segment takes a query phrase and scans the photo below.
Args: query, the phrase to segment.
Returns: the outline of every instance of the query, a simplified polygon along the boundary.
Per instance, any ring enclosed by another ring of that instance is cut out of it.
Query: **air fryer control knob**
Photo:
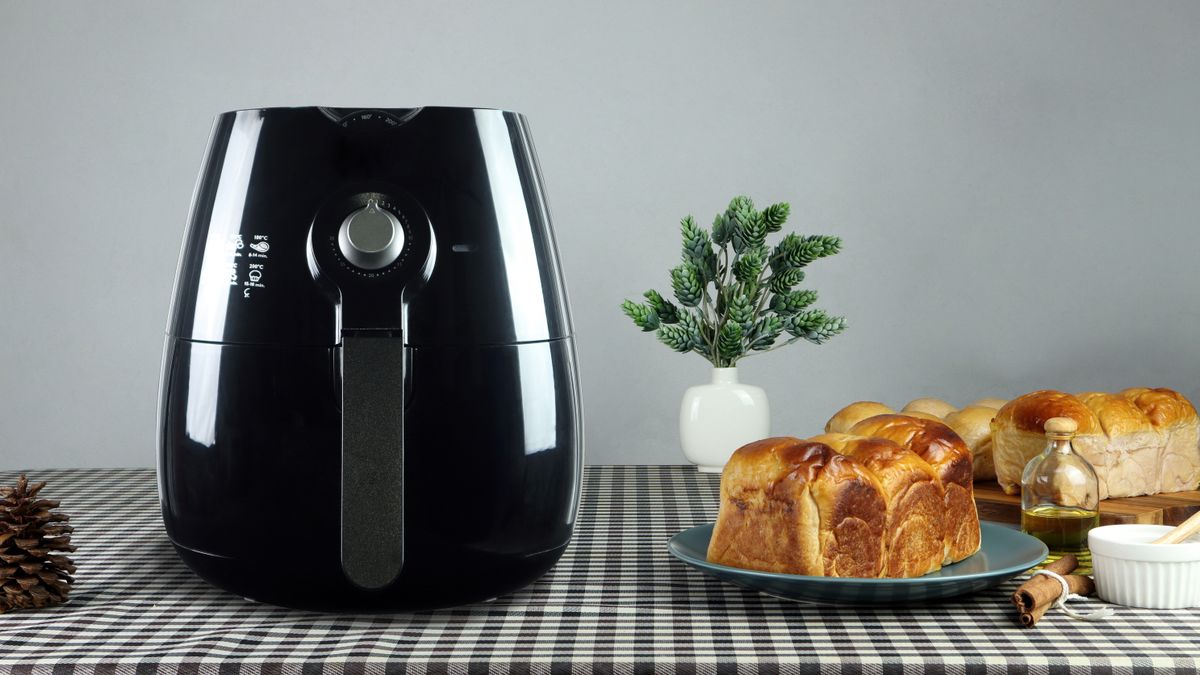
[[[349,263],[364,270],[376,270],[386,267],[396,261],[403,251],[405,238],[403,226],[397,217],[386,209],[381,207],[376,199],[370,199],[367,204],[346,216],[338,232],[338,243],[340,251]]]

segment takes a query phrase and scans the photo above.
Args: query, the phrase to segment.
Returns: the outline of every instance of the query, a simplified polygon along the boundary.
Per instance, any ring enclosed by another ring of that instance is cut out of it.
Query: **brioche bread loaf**
[[[1101,498],[1108,496],[1128,496],[1158,492],[1156,478],[1159,474],[1163,453],[1163,445],[1156,430],[1152,427],[1144,414],[1132,401],[1121,395],[1098,392],[1085,392],[1076,396],[1095,416],[1099,423],[1100,433],[1096,438],[1083,440],[1085,455],[1095,468],[1099,481]],[[1043,435],[1038,453],[1047,445]],[[1073,440],[1072,446],[1080,445]]]
[[[943,565],[959,561],[975,553],[981,544],[979,521],[974,500],[971,452],[961,438],[949,427],[941,422],[895,414],[877,416],[861,421],[852,428],[851,434],[888,439],[917,454],[930,465],[943,485],[944,523]]]
[[[855,460],[839,454],[825,444],[786,436],[755,441],[734,451],[721,476],[720,509],[708,549],[708,560],[721,564],[764,571],[817,576],[852,577],[878,577],[884,568],[883,532],[888,511],[881,484],[873,474]]]
[[[1164,388],[1150,389],[1140,388],[1122,390],[1121,395],[1133,402],[1146,416],[1150,424],[1163,438],[1163,448],[1159,481],[1159,492],[1176,492],[1196,489],[1200,481],[1200,419],[1195,408],[1187,398],[1172,390]]]
[[[882,576],[896,578],[921,576],[941,568],[944,557],[944,495],[941,483],[932,467],[915,453],[890,440],[834,433],[814,437],[810,440],[825,443],[838,452],[853,458],[872,471],[879,480],[887,503],[887,515],[884,530],[885,564]]]
[[[739,448],[728,462],[721,476],[719,513],[708,548],[709,561],[749,569],[805,575],[848,577],[910,577],[923,575],[969,556],[980,548],[979,523],[971,495],[970,454],[962,440],[941,422],[891,414],[872,417],[858,423],[853,434],[829,433],[806,440],[790,437],[767,438]]]
[[[1000,409],[992,423],[993,451],[998,482],[1008,494],[1018,494],[1024,464],[1046,447],[1043,425],[1050,417],[1069,417],[1078,423],[1079,429],[1072,443],[1075,450],[1092,464],[1099,480],[1099,499],[1133,496],[1194,489],[1200,480],[1200,422],[1195,409],[1184,397],[1169,389],[1129,389],[1117,394],[1090,392],[1074,395],[1054,390],[1041,390],[1016,398]]]

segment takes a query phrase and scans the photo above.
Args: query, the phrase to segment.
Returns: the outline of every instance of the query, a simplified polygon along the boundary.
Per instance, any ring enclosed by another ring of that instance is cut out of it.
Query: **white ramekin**
[[[1098,527],[1091,530],[1088,536],[1098,596],[1107,602],[1129,606],[1164,609],[1200,607],[1200,537],[1193,537],[1180,544],[1149,544],[1173,528],[1162,525],[1125,524]]]

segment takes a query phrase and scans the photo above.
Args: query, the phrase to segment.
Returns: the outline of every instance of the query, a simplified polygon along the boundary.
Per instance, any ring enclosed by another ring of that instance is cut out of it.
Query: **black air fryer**
[[[562,554],[572,532],[580,483],[582,422],[571,324],[540,172],[524,117],[500,110],[447,108],[363,109],[309,107],[235,111],[218,116],[193,201],[169,318],[160,406],[159,484],[166,528],[179,554],[189,567],[214,585],[256,600],[295,607],[407,609],[446,606],[488,599],[521,588],[547,571]]]

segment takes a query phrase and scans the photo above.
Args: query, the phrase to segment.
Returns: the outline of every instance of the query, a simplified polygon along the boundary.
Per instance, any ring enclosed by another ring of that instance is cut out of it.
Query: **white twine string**
[[[1071,592],[1068,582],[1063,576],[1050,570],[1043,569],[1034,572],[1033,576],[1044,575],[1058,581],[1062,588],[1062,593],[1052,606],[1061,610],[1071,618],[1088,621],[1099,621],[1110,617],[1116,612],[1112,606],[1105,606],[1095,611],[1088,613],[1084,613],[1076,611],[1067,606],[1066,602],[1070,600],[1085,600],[1085,597]]]

